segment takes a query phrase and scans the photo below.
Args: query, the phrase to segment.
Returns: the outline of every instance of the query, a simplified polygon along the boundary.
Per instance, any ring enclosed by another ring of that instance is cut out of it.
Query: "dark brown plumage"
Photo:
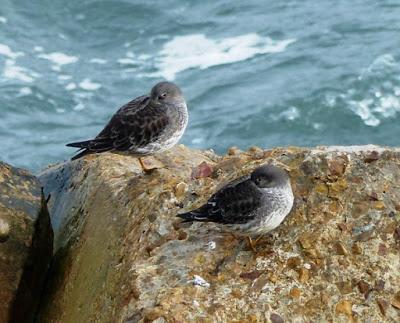
[[[114,151],[129,152],[139,156],[147,155],[162,150],[167,149],[174,145],[182,135],[187,123],[187,111],[185,101],[179,88],[172,83],[166,82],[162,82],[153,87],[151,94],[138,97],[120,108],[113,116],[109,122],[105,127],[94,139],[78,142],[70,143],[66,146],[79,148],[83,150],[76,155],[71,159],[73,160],[92,153],[100,153],[108,151]]]
[[[186,222],[198,221],[205,222],[213,222],[225,224],[231,231],[250,234],[263,234],[273,229],[281,223],[292,207],[293,203],[293,193],[291,187],[289,178],[285,170],[283,170],[273,165],[263,165],[254,170],[251,175],[240,178],[223,187],[213,195],[205,204],[198,208],[189,212],[176,215]]]

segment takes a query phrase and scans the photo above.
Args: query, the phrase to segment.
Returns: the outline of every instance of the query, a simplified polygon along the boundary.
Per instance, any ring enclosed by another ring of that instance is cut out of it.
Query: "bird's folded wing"
[[[209,213],[218,214],[219,222],[226,223],[245,223],[254,218],[254,211],[261,205],[261,197],[262,195],[259,189],[250,179],[240,182],[235,185],[230,184],[216,193],[208,202],[209,206],[214,206],[209,209]]]
[[[133,100],[118,110],[107,125],[91,143],[87,149],[91,151],[97,152],[115,149],[121,151],[143,147],[157,139],[168,124],[168,117],[164,114],[162,110],[149,106],[147,95]]]

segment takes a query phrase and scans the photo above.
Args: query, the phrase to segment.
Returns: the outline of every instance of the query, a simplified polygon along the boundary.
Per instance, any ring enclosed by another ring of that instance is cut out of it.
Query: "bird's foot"
[[[163,168],[164,166],[164,164],[160,161],[151,156],[146,156],[148,157],[138,157],[139,162],[143,171],[143,172],[147,173],[151,172],[156,169]]]
[[[262,236],[260,236],[254,240],[249,236],[247,236],[247,241],[248,245],[253,252],[256,253],[257,253],[256,247],[257,243],[261,240]]]
[[[138,160],[143,171],[145,172],[146,170],[145,163],[141,160],[143,159],[139,157]]]

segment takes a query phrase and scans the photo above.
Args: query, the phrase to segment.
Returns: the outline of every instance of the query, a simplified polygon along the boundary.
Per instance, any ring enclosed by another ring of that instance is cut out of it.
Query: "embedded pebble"
[[[232,156],[234,155],[238,155],[241,151],[238,147],[234,146],[232,148],[231,146],[228,150],[228,155]]]
[[[379,159],[380,157],[380,156],[379,152],[375,151],[370,152],[364,159],[364,162],[369,163],[373,162]]]
[[[391,300],[391,305],[397,309],[400,310],[400,291],[396,293],[393,297],[392,302]]]
[[[207,248],[209,251],[210,251],[215,249],[216,247],[216,242],[214,241],[210,241],[209,243],[208,241]]]
[[[9,239],[10,230],[10,226],[9,223],[5,220],[0,218],[0,243],[5,242]]]
[[[350,317],[351,315],[352,317],[352,303],[348,300],[341,300],[336,306],[336,313],[339,314],[344,314]]]
[[[382,299],[377,299],[376,301],[378,305],[380,311],[383,316],[386,316],[386,312],[389,305],[387,301]]]
[[[182,182],[181,182],[177,184],[175,188],[175,195],[178,199],[179,198],[185,195],[185,194],[188,190],[188,185],[186,183]]]
[[[197,275],[194,275],[192,280],[191,281],[193,284],[194,285],[203,287],[208,288],[210,287],[210,284],[205,280],[201,277]]]
[[[213,173],[213,167],[206,162],[205,161],[203,162],[195,168],[193,169],[191,177],[193,178],[191,179],[196,179],[208,177]]]
[[[279,315],[275,313],[273,313],[270,315],[270,319],[272,323],[284,323],[284,319]]]

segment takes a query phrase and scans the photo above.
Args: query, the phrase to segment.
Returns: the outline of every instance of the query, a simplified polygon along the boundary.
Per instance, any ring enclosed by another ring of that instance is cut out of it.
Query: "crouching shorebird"
[[[186,103],[181,91],[175,84],[168,82],[160,82],[153,87],[150,94],[141,96],[129,102],[123,106],[113,115],[111,119],[105,127],[94,139],[66,144],[70,147],[78,147],[81,151],[71,159],[73,160],[77,159],[88,154],[105,152],[109,151],[120,152],[126,152],[138,157],[149,155],[171,148],[177,143],[183,134],[188,122],[188,115]]]
[[[211,196],[207,203],[195,210],[185,213],[176,215],[184,220],[183,222],[199,221],[206,222],[214,222],[224,224],[229,231],[235,234],[249,237],[250,246],[255,250],[251,237],[257,236],[261,236],[276,228],[284,219],[288,215],[292,208],[294,199],[289,177],[286,171],[273,165],[264,165],[254,170],[251,175],[240,178],[228,184]]]

